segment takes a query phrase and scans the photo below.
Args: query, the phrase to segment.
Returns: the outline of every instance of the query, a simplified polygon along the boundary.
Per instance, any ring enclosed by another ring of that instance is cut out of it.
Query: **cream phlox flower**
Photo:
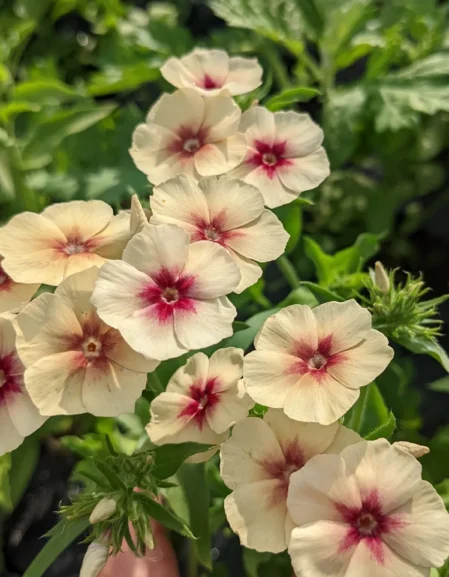
[[[204,353],[198,353],[189,358],[186,364],[178,369],[169,381],[166,391],[157,396],[151,403],[151,419],[147,429],[150,439],[156,444],[191,442],[210,444],[220,444],[228,435],[227,430],[235,423],[245,418],[254,404],[247,395],[241,382],[243,363],[243,350],[234,348],[218,349],[209,359]],[[211,456],[209,452],[205,454],[198,454],[196,460],[203,460]]]
[[[312,309],[304,305],[292,305],[269,317],[255,338],[255,350],[245,357],[244,380],[249,395],[257,402],[273,408],[283,408],[286,414],[296,420],[328,424],[340,418],[358,400],[360,387],[370,384],[386,367],[394,355],[384,334],[371,328],[371,314],[353,300],[343,302],[329,302]]]
[[[99,200],[85,201],[76,200],[65,203],[60,203],[49,206],[40,214],[26,212],[16,215],[4,226],[0,229],[0,253],[4,258],[2,265],[10,277],[19,283],[42,283],[56,286],[67,276],[93,266],[100,266],[108,259],[120,258],[124,248],[130,237],[129,228],[130,214],[124,213],[114,216],[111,207],[104,202]]]
[[[289,512],[297,526],[292,532],[289,550],[295,572],[302,577],[428,577],[431,567],[441,567],[449,553],[449,517],[442,500],[432,486],[421,478],[421,466],[417,460],[407,453],[390,445],[385,439],[369,442],[363,441],[348,447],[338,455],[321,455],[314,458],[291,477],[287,503]]]
[[[25,437],[37,430],[44,423],[45,418],[41,416],[29,397],[24,385],[23,379],[24,367],[16,351],[16,334],[10,319],[0,317],[0,456],[15,449],[21,444]]]
[[[0,314],[10,311],[15,311],[21,308],[25,304],[29,302],[38,289],[40,285],[35,283],[31,284],[15,283],[2,267],[2,258],[0,255]]]
[[[181,58],[172,57],[167,60],[160,70],[163,77],[170,83],[179,89],[188,87],[196,89],[203,96],[212,96],[217,94],[223,89],[227,89],[231,95],[241,95],[252,91],[261,85],[263,71],[256,58],[230,57],[225,51],[214,49],[209,50],[198,48]]]
[[[193,89],[186,88],[171,94],[164,94],[150,110],[145,124],[138,125],[134,133],[132,146],[130,153],[137,167],[148,176],[148,180],[154,184],[158,184],[181,173],[185,173],[197,180],[202,176],[206,176],[222,174],[234,168],[243,160],[247,149],[245,136],[237,132],[241,116],[241,110],[227,92],[205,99]]]
[[[358,434],[336,423],[326,426],[313,423],[302,423],[289,419],[281,410],[269,409],[263,419],[250,417],[236,424],[230,438],[221,446],[221,474],[224,481],[233,491],[225,500],[225,512],[231,528],[238,534],[243,545],[261,551],[281,552],[286,548],[294,525],[287,511],[287,497],[290,475],[301,468],[314,456],[324,452],[333,453],[338,452],[348,445],[360,441]]]
[[[305,114],[299,114],[293,111],[273,113],[262,107],[249,108],[242,116],[239,131],[246,134],[248,149],[245,159],[229,176],[242,179],[258,188],[264,196],[266,205],[271,208],[292,202],[301,192],[316,188],[330,173],[328,160],[325,152],[321,145],[323,138],[323,131]]]
[[[204,177],[197,184],[185,175],[180,175],[154,188],[150,202],[153,215],[150,222],[154,224],[171,223],[180,226],[190,234],[191,242],[207,241],[223,246],[233,258],[240,270],[242,278],[235,292],[239,293],[249,286],[255,283],[262,274],[262,270],[256,261],[265,262],[278,258],[284,251],[289,236],[276,216],[270,211],[264,208],[264,200],[262,195],[256,188],[241,181],[224,177]]]
[[[155,369],[159,363],[137,353],[128,346],[118,331],[105,324],[98,316],[90,300],[99,270],[94,267],[69,277],[57,288],[54,294],[44,293],[23,309],[16,318],[17,334],[17,347],[20,357],[26,366],[25,381],[28,392],[43,415],[76,414],[87,412],[100,416],[114,416],[134,411],[134,405],[146,385],[147,373]]]
[[[152,358],[163,360],[178,356],[190,350],[209,346],[232,334],[232,323],[236,315],[236,310],[225,295],[235,290],[240,281],[240,271],[225,249],[218,245],[203,240],[190,245],[189,236],[182,228],[174,225],[155,226],[150,224],[131,239],[123,254],[123,261],[111,261],[102,267],[91,301],[97,306],[99,316],[107,323],[120,331],[124,338],[133,349]]]

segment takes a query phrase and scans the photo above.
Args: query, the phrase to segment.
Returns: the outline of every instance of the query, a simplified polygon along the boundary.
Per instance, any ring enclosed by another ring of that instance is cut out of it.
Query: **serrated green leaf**
[[[300,285],[309,289],[315,296],[318,300],[320,304],[327,302],[334,301],[341,302],[345,300],[340,295],[315,283],[307,281],[301,281]]]
[[[209,523],[209,487],[206,476],[206,472],[204,463],[199,464],[184,464],[178,471],[177,476],[184,492],[189,512],[189,524],[190,528],[197,539],[194,544],[194,546],[199,562],[204,566],[210,570],[212,569],[211,548],[211,537]]]
[[[390,439],[395,431],[397,426],[396,421],[394,414],[391,411],[388,420],[381,424],[376,428],[365,436],[365,439],[370,440],[375,440],[381,438]]]
[[[156,479],[163,480],[168,478],[175,474],[176,472],[186,459],[193,455],[213,449],[215,445],[186,442],[187,443],[161,445],[152,451],[154,463],[151,473]]]
[[[344,420],[344,424],[357,432],[362,436],[366,436],[371,434],[380,427],[389,422],[391,414],[384,400],[380,391],[375,383],[371,384],[361,389],[359,398],[357,402],[345,416]]]
[[[399,337],[391,336],[397,343],[414,353],[419,354],[426,354],[437,360],[448,373],[449,371],[449,357],[447,352],[443,348],[435,339],[422,337],[404,336]]]
[[[98,470],[105,478],[113,489],[124,489],[125,487],[119,476],[114,469],[109,466],[105,461],[99,460],[94,460],[95,466]]]
[[[136,493],[135,496],[140,502],[149,516],[163,525],[167,528],[176,532],[188,538],[195,539],[195,537],[185,523],[176,515],[165,507],[149,497],[141,493]]]
[[[69,524],[65,521],[61,521],[52,529],[52,535],[45,545],[32,562],[23,575],[23,577],[41,577],[45,572],[64,550],[79,536],[89,527],[89,519],[82,519]]]
[[[309,87],[298,87],[294,88],[288,89],[271,97],[263,103],[268,110],[275,111],[281,110],[299,102],[306,102],[321,94],[319,90]]]

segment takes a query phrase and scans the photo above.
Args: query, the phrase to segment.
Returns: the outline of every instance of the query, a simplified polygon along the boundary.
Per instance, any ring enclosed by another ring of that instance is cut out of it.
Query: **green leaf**
[[[249,326],[249,328],[235,334],[228,339],[226,339],[220,343],[220,348],[231,347],[241,348],[245,350],[250,347],[257,333],[267,318],[279,310],[278,308],[274,308],[256,314],[245,321]]]
[[[184,443],[162,445],[153,450],[154,465],[151,471],[152,475],[158,479],[163,480],[168,478],[175,474],[184,461],[191,456],[213,449],[215,445],[209,444],[202,444],[190,442]]]
[[[321,94],[319,90],[309,87],[298,87],[285,90],[280,93],[273,96],[264,102],[264,105],[268,110],[275,111],[281,110],[289,106],[298,102],[306,102]]]
[[[195,537],[182,519],[150,497],[142,493],[135,493],[134,497],[140,501],[149,516],[163,525],[167,528],[176,532],[188,538],[196,539]]]
[[[251,29],[277,42],[284,44],[295,54],[302,52],[303,46],[301,39],[306,23],[304,16],[300,9],[300,2],[295,0],[225,0],[210,0],[209,4],[216,15],[226,21],[229,26]]]
[[[93,74],[90,79],[88,87],[89,94],[93,96],[100,96],[134,90],[144,84],[158,79],[160,76],[159,68],[152,66],[152,62],[140,62],[126,67],[110,66],[103,71]]]
[[[397,426],[396,421],[395,415],[391,411],[388,420],[381,424],[370,433],[365,435],[365,439],[370,440],[375,440],[380,438],[384,438],[389,439],[391,438],[395,431]]]
[[[13,506],[16,507],[23,495],[33,474],[40,455],[40,442],[36,437],[32,436],[25,439],[21,446],[11,453],[11,468],[10,473],[11,499]]]
[[[344,424],[357,432],[362,436],[368,436],[375,433],[375,431],[381,427],[385,426],[385,430],[388,432],[392,426],[391,417],[391,413],[387,407],[383,398],[376,384],[372,382],[370,385],[362,388],[360,392],[360,397],[356,403],[346,415],[344,420]]]
[[[122,481],[116,471],[108,465],[105,461],[99,460],[94,460],[95,465],[98,470],[105,478],[109,483],[112,488],[117,490],[124,489],[125,487]]]
[[[40,105],[57,105],[66,102],[77,100],[84,98],[83,94],[79,89],[75,89],[57,79],[49,79],[45,80],[39,80],[26,82],[16,85],[13,95],[14,100],[23,101]]]
[[[438,392],[447,393],[449,393],[449,377],[444,377],[435,381],[434,381],[427,386],[428,389]]]
[[[11,493],[10,480],[9,475],[11,467],[11,456],[8,452],[7,454],[1,456],[0,459],[0,513],[9,512],[13,511],[13,505],[11,497]]]
[[[335,90],[331,92],[325,104],[324,113],[324,127],[325,141],[324,145],[331,161],[331,166],[335,168],[340,166],[349,160],[357,148],[359,143],[360,135],[364,127],[364,119],[366,106],[367,96],[363,87],[355,86],[350,88]]]
[[[41,107],[37,104],[31,102],[21,101],[13,101],[5,104],[0,105],[0,119],[5,123],[9,121],[15,117],[25,112],[35,112],[39,111]]]
[[[179,470],[177,476],[183,489],[189,512],[189,526],[193,533],[197,538],[194,544],[197,557],[200,563],[210,570],[212,570],[211,547],[211,537],[209,523],[209,487],[206,476],[205,463],[198,464],[184,464]]]
[[[27,168],[37,168],[49,163],[52,159],[53,150],[60,145],[63,140],[69,136],[79,133],[94,125],[108,116],[115,110],[116,105],[93,105],[92,104],[74,107],[70,109],[55,113],[53,116],[44,118],[35,125],[34,129],[28,138],[22,152],[22,159]]]
[[[431,338],[407,336],[395,337],[397,336],[392,336],[392,338],[402,346],[414,353],[419,354],[426,354],[437,360],[448,373],[449,371],[449,358],[447,353],[436,340]]]
[[[245,330],[247,329],[249,325],[247,323],[240,321],[234,321],[232,324],[233,332],[236,333],[240,331]]]
[[[291,205],[281,206],[274,210],[275,214],[281,221],[284,226],[285,230],[289,233],[290,237],[285,250],[285,254],[290,254],[296,246],[301,236],[303,220],[302,217],[302,210],[300,205],[289,204]]]
[[[11,154],[7,149],[0,148],[0,202],[7,202],[13,200],[15,197],[16,193],[14,177]]]
[[[424,78],[428,78],[449,77],[449,52],[438,52],[415,62],[409,66],[401,70],[395,74],[395,78],[407,78],[411,79]]]
[[[315,296],[318,300],[320,304],[332,301],[343,302],[345,299],[336,293],[317,284],[312,282],[306,281],[301,281],[301,285],[309,289]]]
[[[61,521],[52,529],[52,535],[43,548],[38,554],[22,576],[24,577],[41,577],[45,572],[64,550],[80,535],[90,526],[88,519],[82,519],[69,524],[65,521]]]

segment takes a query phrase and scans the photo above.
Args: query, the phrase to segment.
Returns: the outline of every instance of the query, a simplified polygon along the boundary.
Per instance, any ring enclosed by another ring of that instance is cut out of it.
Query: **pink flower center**
[[[209,379],[203,386],[201,383],[191,385],[189,389],[189,396],[191,399],[179,414],[178,418],[188,417],[189,419],[193,419],[193,421],[201,431],[203,429],[208,413],[214,410],[219,401],[220,393],[217,389],[218,387],[217,377]]]
[[[302,468],[305,464],[305,460],[303,452],[298,442],[294,440],[288,443],[283,449],[283,459],[273,459],[268,457],[259,463],[271,479],[280,481],[270,497],[270,504],[275,505],[283,501],[287,498],[288,488],[291,474]]]
[[[72,236],[68,236],[66,242],[57,242],[53,245],[56,250],[64,255],[68,257],[79,254],[90,253],[94,250],[96,243],[95,239],[82,240],[79,235],[76,231]]]
[[[199,130],[192,127],[182,126],[177,131],[177,138],[169,145],[168,149],[173,153],[180,153],[184,159],[190,159],[204,144],[207,132],[205,129],[201,128]]]
[[[305,374],[309,374],[320,381],[325,378],[327,374],[327,369],[343,361],[345,357],[343,353],[332,354],[332,334],[320,340],[316,349],[303,342],[298,342],[291,354],[299,359],[288,369],[288,374],[296,374],[300,376]]]
[[[382,537],[395,529],[400,528],[403,524],[400,519],[389,516],[383,513],[381,504],[378,493],[375,489],[374,491],[363,500],[361,507],[349,507],[341,503],[335,503],[335,506],[343,521],[349,525],[346,536],[340,546],[342,552],[355,547],[362,541],[367,545],[377,562],[383,565],[384,559],[384,553]]]
[[[23,375],[23,366],[18,357],[14,352],[11,352],[0,358],[0,407],[4,405],[8,398],[10,398],[15,395],[22,393]]]
[[[82,330],[82,334],[66,338],[67,350],[79,351],[80,355],[76,369],[86,368],[88,366],[93,366],[98,369],[106,369],[108,363],[107,358],[108,353],[116,346],[120,339],[119,333],[114,329],[107,329],[95,312],[91,312],[86,314],[80,321]]]
[[[62,249],[65,253],[69,255],[78,254],[85,252],[86,252],[84,244],[79,244],[76,242],[68,242],[66,246]]]
[[[82,349],[85,357],[90,360],[98,358],[101,354],[102,350],[102,342],[100,338],[92,336],[88,336],[82,344]]]
[[[285,157],[286,149],[286,141],[281,141],[275,142],[272,144],[258,140],[253,141],[253,148],[255,151],[248,157],[246,162],[262,168],[268,177],[271,178],[275,175],[277,168],[290,165],[291,161]]]
[[[192,153],[198,150],[201,146],[200,141],[198,138],[192,138],[188,139],[184,142],[183,147],[184,151],[189,152],[187,153]]]
[[[195,282],[195,277],[187,275],[180,275],[174,271],[166,269],[162,269],[152,276],[152,282],[147,285],[138,295],[138,296],[148,308],[148,316],[157,319],[160,324],[164,324],[172,320],[175,309],[181,312],[195,313],[195,304],[192,296],[192,292]]]
[[[202,80],[202,81],[197,85],[204,89],[213,89],[218,88],[222,86],[222,83],[220,83],[210,77],[209,75],[205,74]]]
[[[4,270],[0,262],[0,291],[6,291],[10,289],[12,284],[12,280],[9,276]]]
[[[217,243],[225,247],[228,240],[244,235],[240,230],[224,230],[226,226],[226,216],[224,212],[222,212],[209,221],[201,218],[192,218],[197,230],[192,235],[192,241],[195,242],[201,240],[206,240]]]

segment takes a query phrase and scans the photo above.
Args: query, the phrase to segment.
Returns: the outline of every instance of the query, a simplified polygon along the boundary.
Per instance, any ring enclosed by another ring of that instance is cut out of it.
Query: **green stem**
[[[299,52],[296,54],[298,61],[302,63],[303,65],[318,84],[321,87],[323,87],[324,81],[323,75],[321,70],[320,70],[319,66],[311,56],[305,51]]]
[[[187,570],[187,577],[198,577],[198,565],[195,548],[193,541],[189,541],[188,546]]]
[[[357,432],[361,433],[360,432],[366,408],[368,397],[368,387],[366,386],[361,388],[360,392],[360,396],[358,401],[354,407],[352,416],[351,421],[351,428]]]
[[[276,263],[279,269],[292,289],[297,289],[300,285],[300,280],[295,269],[293,265],[285,254],[279,257],[276,261]]]

